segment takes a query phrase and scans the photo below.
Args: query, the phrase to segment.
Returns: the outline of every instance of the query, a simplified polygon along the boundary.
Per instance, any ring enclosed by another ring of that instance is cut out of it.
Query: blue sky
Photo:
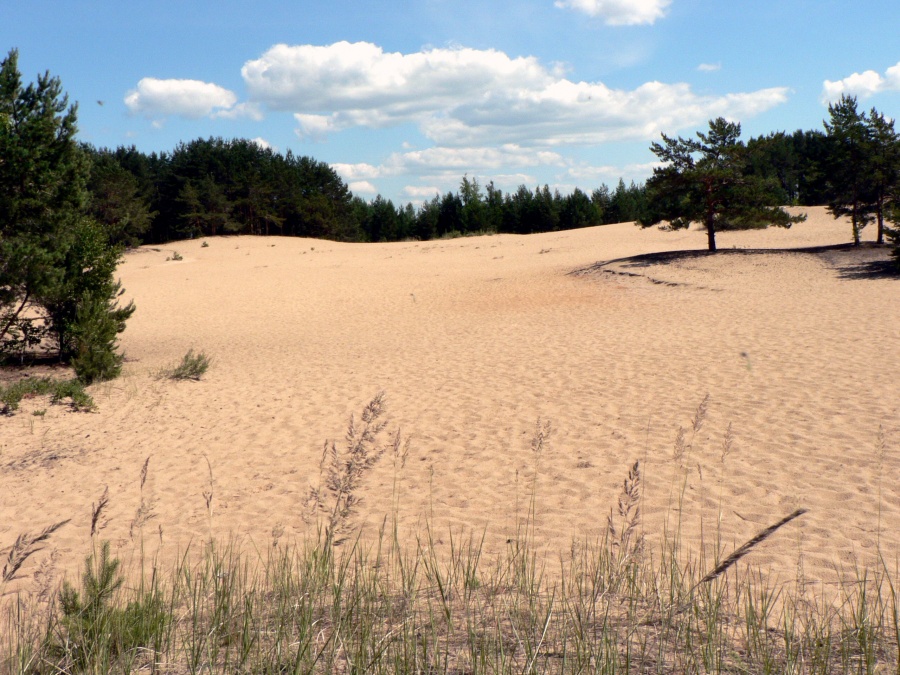
[[[28,82],[45,69],[60,78],[72,101],[78,101],[80,138],[97,146],[133,145],[145,152],[172,150],[178,142],[203,137],[245,138],[332,164],[357,194],[369,200],[379,193],[397,203],[418,202],[457,187],[464,173],[507,191],[546,184],[563,192],[649,177],[655,159],[648,147],[661,134],[690,136],[717,115],[742,122],[744,138],[772,131],[821,128],[828,102],[846,92],[893,118],[900,113],[900,3],[896,0],[441,0],[219,1],[0,0],[0,48],[19,48],[19,67]]]

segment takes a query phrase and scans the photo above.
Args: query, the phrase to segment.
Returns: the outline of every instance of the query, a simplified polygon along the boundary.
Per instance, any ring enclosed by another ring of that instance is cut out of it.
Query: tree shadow
[[[577,269],[572,272],[575,276],[604,271],[609,267],[614,266],[622,270],[667,265],[681,261],[716,256],[730,255],[755,256],[794,254],[816,255],[841,278],[860,280],[900,278],[896,262],[890,258],[888,246],[876,244],[872,242],[865,242],[858,246],[844,244],[796,248],[737,248],[721,249],[716,252],[699,249],[648,253],[605,261],[600,261],[589,266]]]
[[[816,254],[843,279],[862,280],[892,279],[900,279],[900,271],[895,260],[890,257],[888,246],[869,243],[859,247],[850,246],[846,249],[822,251]]]

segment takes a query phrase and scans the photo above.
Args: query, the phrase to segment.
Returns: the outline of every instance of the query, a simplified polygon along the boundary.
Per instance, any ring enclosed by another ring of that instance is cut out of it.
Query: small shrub
[[[132,306],[123,310],[112,308],[109,301],[91,296],[85,296],[77,311],[75,321],[69,330],[74,344],[74,352],[71,363],[79,380],[86,384],[113,379],[120,374],[123,357],[117,350],[117,336],[124,328],[124,320],[134,312]]]
[[[193,380],[198,381],[201,377],[208,369],[211,361],[209,357],[202,351],[194,353],[193,349],[189,349],[179,364],[170,370],[164,371],[164,375],[170,379],[179,380]]]
[[[29,396],[45,395],[51,392],[53,381],[48,378],[40,378],[30,377],[0,389],[0,404],[2,404],[0,411],[4,414],[11,414],[18,409],[19,404],[24,397]]]
[[[204,240],[201,245],[202,249],[203,248],[209,247],[209,242]]]
[[[165,260],[170,261],[179,261],[183,260],[183,256],[176,251],[173,251],[172,255]]]
[[[89,665],[94,658],[106,655],[117,657],[150,647],[158,648],[170,618],[158,593],[153,591],[142,593],[138,599],[128,603],[125,608],[115,607],[115,600],[123,581],[119,571],[119,560],[110,556],[110,543],[104,540],[98,553],[86,558],[81,593],[66,581],[59,596],[62,614],[61,623],[63,635],[57,647],[61,655],[82,667]]]
[[[66,398],[70,398],[73,409],[84,411],[88,411],[94,409],[94,402],[91,396],[85,391],[83,382],[76,379],[55,382],[51,394],[51,403],[58,403]]]

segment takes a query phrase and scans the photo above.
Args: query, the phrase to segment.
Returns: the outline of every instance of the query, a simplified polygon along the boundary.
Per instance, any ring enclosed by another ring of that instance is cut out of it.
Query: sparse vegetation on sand
[[[0,595],[0,672],[99,672],[484,673],[864,673],[897,672],[900,619],[895,572],[885,562],[873,569],[861,569],[827,596],[796,584],[776,582],[746,562],[758,547],[804,513],[772,514],[773,524],[727,555],[686,552],[677,522],[649,546],[641,527],[643,467],[633,463],[602,536],[574,542],[564,556],[541,555],[533,538],[533,508],[499,556],[486,555],[483,535],[450,532],[448,549],[437,546],[429,523],[410,547],[400,544],[395,513],[373,540],[352,536],[353,509],[367,471],[384,453],[393,452],[395,473],[402,471],[409,447],[397,435],[384,435],[383,400],[379,394],[350,425],[345,451],[327,443],[323,461],[323,487],[311,491],[311,513],[318,516],[314,535],[295,545],[282,545],[273,529],[273,545],[259,549],[211,539],[187,552],[167,571],[157,559],[132,583],[101,538],[107,493],[91,509],[91,547],[79,588],[69,583],[53,593],[43,564],[34,575],[34,583],[3,595],[5,585],[24,578],[22,564],[65,523],[55,524],[34,537],[23,535],[9,548]],[[536,463],[549,437],[550,425],[538,423],[532,445]],[[150,458],[141,471],[141,510],[145,509],[144,487]],[[705,415],[705,399],[692,422],[695,431]],[[142,571],[146,568],[142,536],[138,539]]]
[[[94,402],[91,396],[85,391],[83,383],[76,379],[68,380],[55,380],[48,378],[29,377],[4,387],[0,387],[0,414],[9,415],[17,411],[23,398],[34,396],[44,396],[49,395],[51,403],[56,404],[68,398],[74,410],[88,411],[94,409]]]
[[[199,381],[207,371],[211,363],[210,357],[202,351],[194,352],[193,347],[187,351],[178,364],[168,369],[163,369],[160,373],[160,377],[176,380],[190,380]]]

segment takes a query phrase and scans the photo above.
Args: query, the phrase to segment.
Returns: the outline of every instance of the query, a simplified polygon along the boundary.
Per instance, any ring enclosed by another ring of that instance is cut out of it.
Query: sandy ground
[[[900,555],[900,358],[900,279],[883,273],[884,251],[800,253],[783,249],[847,243],[850,227],[813,208],[807,221],[791,229],[719,234],[720,249],[781,249],[776,252],[620,260],[638,254],[705,248],[705,232],[645,230],[626,224],[528,236],[505,235],[438,241],[366,245],[283,238],[219,238],[134,250],[120,267],[121,281],[138,308],[121,340],[127,359],[123,378],[91,387],[98,411],[80,414],[33,398],[14,416],[0,419],[0,550],[20,534],[71,517],[32,564],[55,548],[61,568],[76,569],[88,550],[91,505],[109,488],[103,535],[126,557],[142,534],[129,531],[140,501],[140,471],[149,457],[144,497],[155,516],[143,527],[144,542],[170,551],[208,538],[235,536],[264,550],[276,530],[284,543],[310,532],[303,509],[310,485],[317,483],[324,440],[342,441],[349,418],[380,390],[386,392],[390,424],[412,439],[408,461],[399,469],[388,455],[363,478],[353,525],[369,535],[393,512],[405,537],[413,538],[429,521],[438,546],[449,546],[449,533],[485,532],[489,550],[502,550],[535,493],[537,541],[564,558],[574,537],[601,536],[631,463],[640,460],[643,480],[642,529],[651,541],[679,522],[688,549],[719,539],[725,552],[798,507],[810,511],[757,549],[750,560],[785,577],[827,583],[857,563],[872,564],[878,544],[890,562]],[[190,347],[210,354],[214,364],[200,383],[157,379],[159,369],[175,364]],[[553,432],[539,457],[530,446],[537,418],[551,422]],[[697,432],[690,421],[707,394],[708,410]],[[675,442],[680,426],[686,430],[684,454],[676,458]],[[212,472],[211,518],[204,497]],[[733,442],[723,459],[728,426]],[[167,260],[176,249],[184,260]]]

